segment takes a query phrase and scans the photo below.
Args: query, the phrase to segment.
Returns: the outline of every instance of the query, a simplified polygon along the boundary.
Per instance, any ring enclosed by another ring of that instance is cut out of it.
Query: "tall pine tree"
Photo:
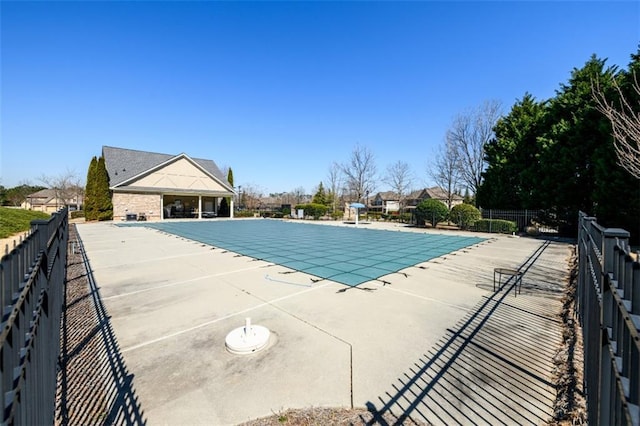
[[[95,184],[97,219],[101,221],[113,219],[113,208],[110,189],[109,188],[109,179],[104,158],[102,156],[98,159],[95,176]]]
[[[603,226],[627,228],[635,238],[640,238],[640,184],[616,162],[611,123],[598,109],[593,94],[593,85],[596,80],[606,96],[615,96],[613,82],[617,78],[623,88],[631,72],[618,72],[616,67],[607,67],[605,61],[592,56],[582,68],[573,70],[567,83],[561,85],[554,98],[540,104],[527,95],[513,107],[510,113],[495,125],[495,139],[486,148],[487,169],[484,174],[484,181],[478,193],[479,204],[484,208],[545,209],[555,213],[567,233],[576,233],[579,210],[595,215]],[[639,55],[633,55],[629,70],[640,68]]]
[[[96,186],[95,185],[96,177],[96,173],[98,161],[96,156],[94,156],[91,161],[88,169],[86,183],[85,191],[85,195],[84,210],[85,220],[89,221],[93,220],[97,220]]]
[[[224,217],[230,217],[230,207],[231,197],[224,197],[221,202],[219,212],[219,216]],[[227,180],[231,187],[233,187],[234,180],[233,176],[233,172],[230,166],[227,173]]]
[[[232,188],[234,185],[234,181],[233,172],[231,167],[229,167],[228,171],[227,180],[228,182],[231,186]]]
[[[326,205],[326,195],[322,181],[321,183],[320,181],[317,191],[312,200],[312,203],[324,205]]]
[[[540,207],[539,201],[535,187],[540,179],[540,155],[542,151],[538,138],[543,134],[544,128],[545,104],[537,101],[528,93],[513,106],[509,114],[499,119],[494,129],[495,137],[485,148],[485,158],[488,164],[487,170],[483,174],[484,180],[477,194],[478,205],[486,208],[501,209],[531,209]]]

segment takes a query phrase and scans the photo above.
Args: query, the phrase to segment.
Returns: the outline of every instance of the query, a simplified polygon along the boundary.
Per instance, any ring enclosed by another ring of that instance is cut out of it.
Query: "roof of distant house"
[[[439,187],[431,187],[424,190],[429,197],[434,199],[445,200],[449,198],[448,193],[443,189]],[[452,200],[461,200],[464,198],[459,195],[454,193],[450,195]]]
[[[377,195],[376,193],[376,198],[380,197],[381,200],[386,201],[395,201],[399,200],[399,198],[398,194],[393,191],[387,191],[383,192],[379,192]]]
[[[27,197],[30,198],[52,198],[56,196],[56,193],[54,189],[52,189],[46,188],[28,195]]]

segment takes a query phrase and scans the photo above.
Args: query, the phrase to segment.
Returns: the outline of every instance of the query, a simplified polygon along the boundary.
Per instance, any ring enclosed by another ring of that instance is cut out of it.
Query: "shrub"
[[[343,219],[344,215],[345,214],[341,211],[335,211],[331,213],[331,218],[334,220],[339,220]]]
[[[480,232],[504,233],[509,234],[513,233],[517,231],[517,226],[515,222],[506,220],[498,219],[482,219],[475,222],[475,230]]]
[[[325,215],[327,211],[327,206],[321,204],[313,203],[306,204],[300,205],[295,206],[296,210],[303,209],[305,217],[310,216],[316,220]]]
[[[83,210],[77,210],[75,211],[71,211],[70,214],[70,218],[72,219],[81,218],[85,216],[85,211]]]
[[[401,222],[406,223],[407,223],[411,222],[412,216],[412,214],[410,213],[402,213],[401,215],[400,213],[400,218]]]
[[[424,225],[427,221],[434,227],[446,218],[449,212],[447,206],[443,203],[434,199],[429,199],[421,201],[416,207],[415,214],[418,225]]]
[[[449,214],[450,220],[455,223],[462,229],[469,229],[477,221],[481,219],[481,214],[479,210],[474,206],[469,204],[458,204],[452,208]]]
[[[397,212],[392,212],[394,213],[390,213],[387,217],[387,220],[392,221],[398,221],[400,217],[399,216]]]
[[[228,198],[229,197],[223,197],[221,201],[220,206],[218,210],[218,217],[230,217],[230,202]]]
[[[370,212],[369,214],[368,212],[368,217],[370,220],[379,221],[381,218],[382,214],[379,212]]]
[[[254,217],[254,212],[250,210],[242,210],[234,213],[234,217],[245,218],[250,217]]]

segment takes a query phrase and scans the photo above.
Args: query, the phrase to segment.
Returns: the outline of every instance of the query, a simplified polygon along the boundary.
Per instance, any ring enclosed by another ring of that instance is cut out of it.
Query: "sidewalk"
[[[387,283],[373,282],[345,292],[345,286],[329,282],[312,283],[306,274],[289,272],[284,268],[146,229],[122,229],[104,223],[79,226],[96,284],[66,303],[79,319],[67,322],[69,341],[62,354],[66,374],[58,420],[62,424],[124,422],[130,424],[194,424],[231,425],[292,409],[313,407],[368,408],[384,425],[389,417],[438,424],[500,423],[541,424],[552,417],[554,400],[553,357],[561,342],[560,300],[568,273],[569,244],[497,236],[480,245],[438,258],[389,277]],[[265,351],[243,357],[230,354],[224,349],[225,334],[242,323],[245,315],[271,330],[275,339]],[[516,296],[508,283],[500,292],[492,292],[492,272],[495,267],[524,267],[522,292]],[[82,284],[83,274],[77,271],[72,281]]]
[[[560,318],[561,294],[568,278],[567,263],[559,261],[569,254],[565,245],[549,244],[524,274],[522,292],[515,296],[513,282],[493,295],[483,298],[468,315],[447,331],[437,345],[431,348],[410,367],[385,396],[369,404],[369,409],[382,414],[389,412],[401,419],[408,416],[414,419],[423,419],[432,424],[544,424],[552,418],[557,389],[553,382],[554,358],[562,342],[563,325]]]

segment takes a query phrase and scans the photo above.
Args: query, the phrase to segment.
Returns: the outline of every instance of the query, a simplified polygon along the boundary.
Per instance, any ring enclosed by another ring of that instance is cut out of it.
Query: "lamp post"
[[[365,212],[366,210],[367,219],[368,221],[368,212],[369,204],[368,200],[369,196],[369,190],[366,190],[365,195],[366,195]]]

